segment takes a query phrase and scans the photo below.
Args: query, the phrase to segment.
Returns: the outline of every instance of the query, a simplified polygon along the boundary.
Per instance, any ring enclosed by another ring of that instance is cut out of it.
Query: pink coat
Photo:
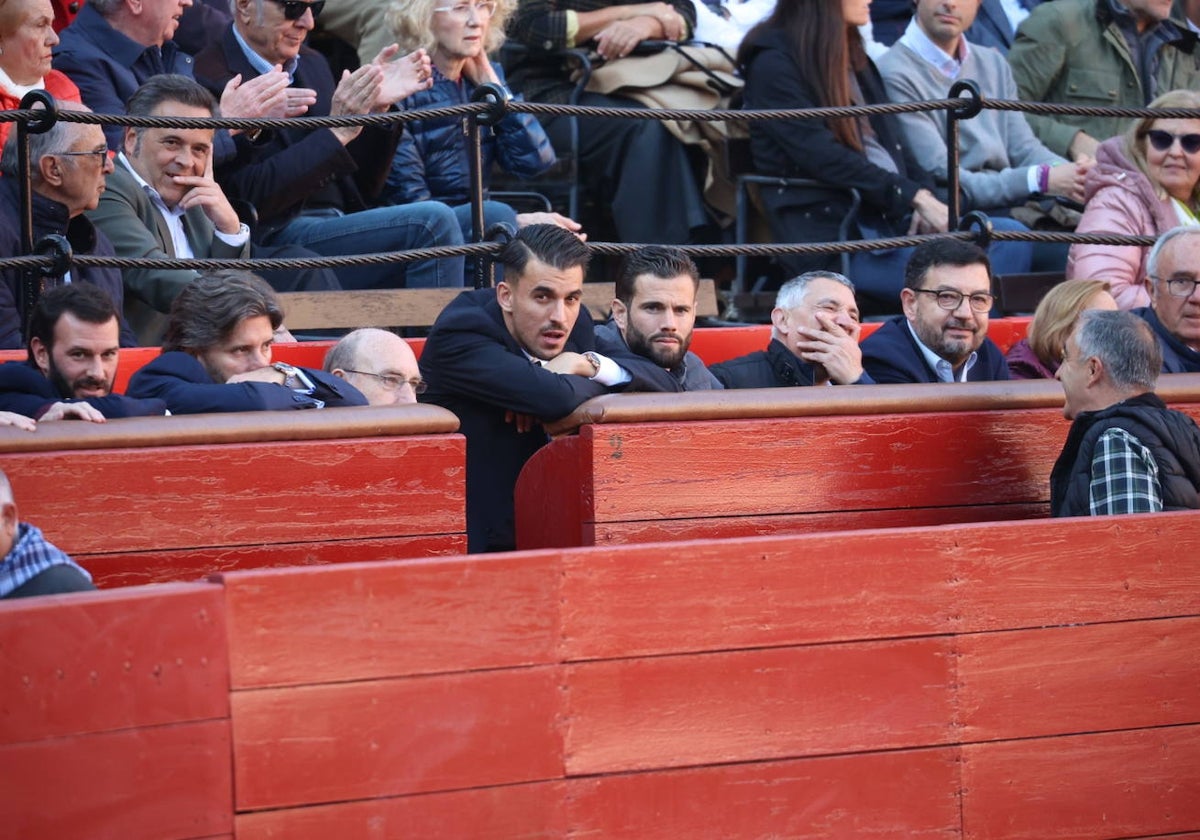
[[[1089,172],[1085,186],[1086,206],[1077,233],[1111,233],[1156,236],[1178,225],[1178,218],[1169,198],[1160,198],[1149,181],[1124,154],[1122,136],[1103,141],[1097,152],[1097,165]],[[1148,247],[1075,244],[1071,246],[1066,271],[1066,278],[1107,280],[1118,306],[1123,310],[1151,305],[1145,264],[1149,251]]]

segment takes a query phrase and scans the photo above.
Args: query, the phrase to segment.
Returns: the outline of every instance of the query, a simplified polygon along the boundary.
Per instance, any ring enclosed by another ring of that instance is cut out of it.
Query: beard
[[[82,398],[77,393],[82,390],[101,389],[104,395],[109,395],[112,390],[112,381],[106,382],[88,375],[79,377],[69,382],[55,364],[51,353],[49,360],[49,368],[47,376],[59,394],[65,398],[71,399]]]
[[[630,322],[625,333],[626,342],[632,352],[649,359],[664,369],[671,370],[679,366],[686,354],[690,345],[690,334],[685,336],[679,333],[655,333],[648,336],[635,328]],[[665,346],[655,344],[656,339],[672,338],[677,340],[678,344]]]
[[[956,368],[968,359],[972,352],[976,351],[983,342],[985,335],[977,321],[973,326],[958,319],[953,319],[942,325],[914,324],[915,330],[923,343],[938,355],[950,362]],[[951,328],[973,331],[972,336],[964,339],[947,337],[946,330]]]

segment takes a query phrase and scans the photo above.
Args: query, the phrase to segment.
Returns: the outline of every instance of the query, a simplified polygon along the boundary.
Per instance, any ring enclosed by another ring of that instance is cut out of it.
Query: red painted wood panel
[[[224,577],[229,619],[231,680],[235,688],[342,681],[557,662],[559,561],[554,555],[544,554],[361,564],[308,569],[234,573]]]
[[[830,838],[924,838],[942,840],[959,836],[958,765],[955,750],[946,748],[733,765],[571,780],[569,807],[573,837],[624,838],[631,840],[676,840],[690,838],[826,840]]]
[[[958,691],[963,742],[1137,728],[1200,722],[1200,618],[1181,618],[962,636],[959,640]]]
[[[590,519],[591,501],[585,497],[591,478],[591,451],[578,436],[570,436],[555,442],[555,446],[544,446],[532,455],[524,469],[529,469],[530,481],[518,481],[514,491],[516,543],[521,548],[577,547],[591,541],[585,537],[586,520]]]
[[[561,702],[560,673],[555,666],[413,678],[237,692],[231,698],[238,811],[554,779],[562,776],[561,739],[557,728]]]
[[[583,531],[586,545],[618,545],[665,541],[704,539],[726,539],[882,528],[899,528],[966,523],[1037,519],[1049,517],[1048,501],[960,507],[902,508],[886,510],[862,510],[753,516],[734,515],[640,521],[596,522],[585,524]]]
[[[487,838],[491,840],[558,840],[569,835],[563,812],[568,790],[565,781],[482,788],[444,793],[367,800],[330,805],[239,814],[236,818],[237,840],[391,840],[395,838]]]
[[[30,741],[82,733],[227,717],[229,685],[223,597],[218,587],[177,585],[110,593],[65,595],[6,602],[0,609],[0,744]]]
[[[943,743],[950,739],[952,668],[951,641],[941,638],[882,643],[833,645],[585,663],[567,667],[568,717],[565,739],[567,772],[573,775],[874,750]]]
[[[54,543],[70,554],[280,543],[463,532],[465,528],[464,439],[448,435],[261,444],[239,444],[12,454],[3,459],[24,518],[39,524]],[[63,517],[63,498],[87,499]]]
[[[580,437],[593,448],[593,518],[598,522],[687,518],[720,515],[760,515],[995,504],[1048,500],[1048,477],[1069,425],[1054,408],[1022,410],[880,415],[855,418],[840,416],[783,419],[631,424],[583,427]]]
[[[5,816],[0,831],[4,837],[25,840],[172,840],[226,835],[233,830],[233,815],[229,722],[225,720],[141,728],[0,747],[0,812]]]
[[[316,543],[283,543],[271,545],[137,552],[114,554],[76,555],[75,559],[92,574],[94,583],[102,589],[175,581],[200,580],[211,574],[266,568],[307,566],[453,555],[466,553],[466,534],[442,534],[362,540],[334,540]]]
[[[1154,729],[963,746],[963,819],[965,840],[1097,840],[1200,831],[1200,726],[1181,726]]]

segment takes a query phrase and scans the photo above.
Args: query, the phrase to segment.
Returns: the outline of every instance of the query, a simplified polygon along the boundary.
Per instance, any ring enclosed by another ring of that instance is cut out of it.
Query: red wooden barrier
[[[32,836],[198,836],[235,832],[239,838],[516,837],[757,837],[1104,838],[1200,835],[1200,571],[1200,513],[832,533],[242,572],[221,576],[221,584],[147,588],[117,593],[134,605],[164,592],[224,593],[204,614],[228,628],[197,633],[199,613],[173,606],[153,615],[155,632],[78,613],[74,622],[18,623],[40,604],[0,605],[4,697],[22,696],[26,705],[1,717],[5,739],[32,728],[50,760],[68,761],[73,716],[144,747],[141,761],[185,760],[150,741],[164,715],[136,722],[130,709],[153,708],[159,679],[138,679],[152,661],[172,680],[203,660],[182,650],[173,670],[171,656],[184,642],[228,644],[229,722],[218,707],[182,710],[226,732],[225,776],[192,835],[175,832],[179,814],[121,806],[143,795],[136,782],[107,780],[100,787],[116,807],[59,797],[52,815],[40,806],[58,777],[16,782],[22,799],[6,801],[6,812]],[[88,652],[72,695],[52,695],[46,732],[38,731],[38,690],[58,680],[55,648],[34,642],[42,628],[67,647],[83,633],[131,674],[115,691],[101,653]],[[103,593],[45,600],[47,616],[114,597]],[[215,651],[203,666],[223,675],[226,661]],[[174,776],[161,767],[157,788],[172,789]]]
[[[526,465],[516,487],[518,545],[523,548],[643,542],[647,541],[1029,518],[1048,514],[1049,474],[1070,426],[1061,416],[1062,392],[1057,382],[1031,382],[869,386],[607,396],[591,400],[558,427],[561,432],[583,422],[576,435],[557,439],[534,455]],[[1178,407],[1200,418],[1200,375],[1175,375],[1161,379],[1161,394]]]
[[[134,418],[106,424],[44,424],[34,434],[0,428],[0,466],[9,475],[22,517],[41,526],[49,539],[88,568],[100,586],[194,579],[213,571],[301,563],[321,563],[454,553],[464,551],[465,445],[452,414],[432,406],[334,409],[283,416],[267,412],[203,417]]]

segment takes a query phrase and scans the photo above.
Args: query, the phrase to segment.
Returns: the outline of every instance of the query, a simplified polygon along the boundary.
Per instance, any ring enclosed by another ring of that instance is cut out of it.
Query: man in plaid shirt
[[[88,573],[72,561],[70,557],[46,540],[38,528],[28,523],[20,522],[8,477],[0,470],[0,598],[12,598],[90,590],[95,589]]]
[[[1200,508],[1200,429],[1188,415],[1169,409],[1153,392],[1162,363],[1160,347],[1148,324],[1128,312],[1086,311],[1064,349],[1062,364],[1057,373],[1065,392],[1064,416],[1074,421],[1065,445],[1051,475],[1051,511],[1053,516],[1097,515]]]

